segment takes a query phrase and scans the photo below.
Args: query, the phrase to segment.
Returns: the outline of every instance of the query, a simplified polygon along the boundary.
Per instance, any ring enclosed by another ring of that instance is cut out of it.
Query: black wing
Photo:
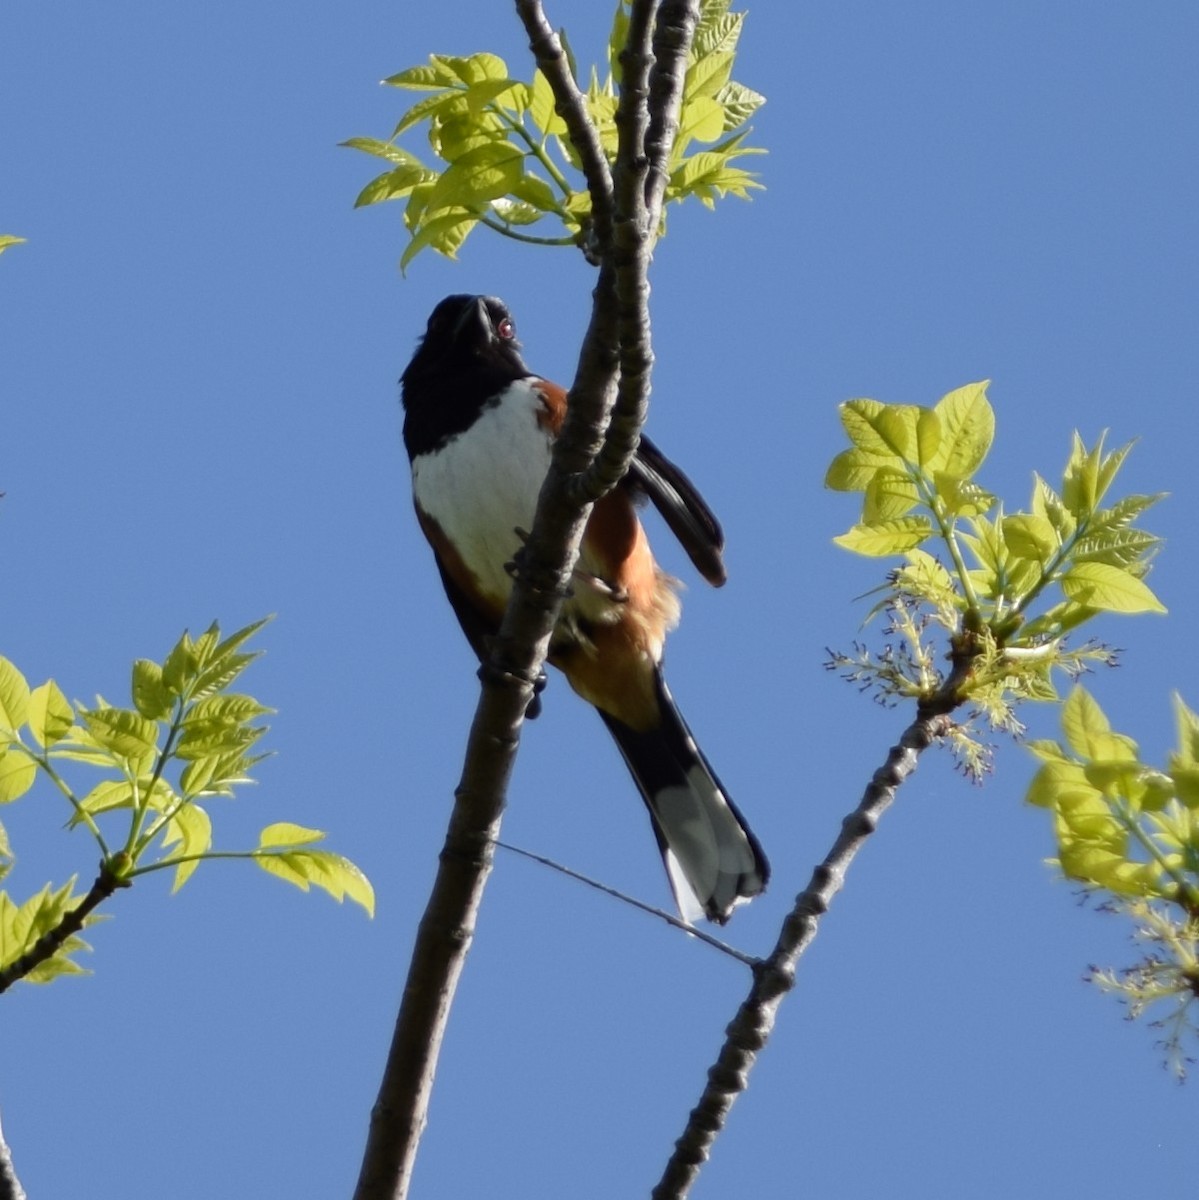
[[[653,443],[643,435],[624,483],[634,491],[648,497],[676,537],[703,578],[717,588],[728,579],[722,556],[724,537],[720,524],[687,476],[663,455]]]

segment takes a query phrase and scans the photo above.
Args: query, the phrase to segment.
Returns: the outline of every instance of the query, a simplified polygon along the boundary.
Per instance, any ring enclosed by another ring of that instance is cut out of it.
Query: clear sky
[[[591,272],[571,251],[531,251],[476,233],[457,264],[423,255],[402,280],[400,209],[351,210],[375,163],[335,144],[351,135],[388,136],[406,98],[376,82],[434,52],[495,51],[526,73],[523,31],[505,4],[32,3],[5,4],[0,52],[0,230],[29,238],[0,261],[1,650],[36,681],[53,674],[69,696],[125,698],[129,663],[218,618],[229,629],[275,611],[246,687],[277,710],[259,786],[214,812],[219,843],[245,846],[272,819],[317,826],[370,874],[380,898],[375,921],[231,863],[207,866],[174,898],[157,878],[118,896],[92,935],[94,975],[0,999],[0,1108],[31,1197],[330,1197],[351,1193],[413,932],[427,893],[477,692],[473,666],[411,512],[396,382],[433,303],[450,291],[492,291],[510,301],[533,369],[569,383],[588,309]],[[1194,4],[1083,2],[752,5],[736,77],[769,97],[755,124],[766,190],[751,203],[673,214],[652,275],[657,361],[651,435],[700,485],[726,526],[730,583],[718,593],[700,584],[660,526],[650,529],[661,558],[691,583],[667,674],[688,720],[773,858],[774,886],[727,930],[742,948],[760,953],[910,714],[882,709],[821,670],[825,647],[853,642],[880,568],[830,545],[854,517],[853,499],[822,490],[824,466],[842,446],[835,405],[852,395],[928,404],[956,385],[991,377],[999,438],[982,483],[1025,505],[1032,471],[1060,473],[1072,430],[1140,440],[1124,476],[1128,489],[1173,493],[1144,523],[1169,540],[1151,581],[1172,615],[1102,623],[1125,665],[1091,681],[1114,721],[1160,761],[1171,744],[1170,689],[1199,704],[1196,638],[1196,113]],[[1161,1070],[1149,1032],[1080,980],[1087,965],[1130,961],[1123,928],[1088,911],[1041,861],[1053,851],[1045,814],[1023,807],[1030,756],[1002,743],[994,777],[976,789],[931,753],[851,872],[696,1198],[1186,1196],[1193,1188],[1198,1094]],[[499,859],[445,1046],[415,1194],[425,1198],[647,1195],[745,986],[740,967],[649,919],[525,861]],[[659,904],[668,894],[641,804],[598,720],[556,679],[516,767],[505,836]],[[8,884],[19,895],[96,868],[93,849],[47,790],[4,810],[20,861]],[[554,4],[584,62],[602,52],[607,6]]]

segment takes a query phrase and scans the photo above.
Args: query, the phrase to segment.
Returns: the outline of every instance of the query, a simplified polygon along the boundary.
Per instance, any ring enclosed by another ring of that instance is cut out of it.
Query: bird
[[[619,749],[646,805],[679,912],[692,925],[702,916],[723,925],[736,907],[765,890],[771,870],[758,840],[725,790],[678,710],[661,672],[665,635],[680,619],[679,583],[656,565],[636,507],[648,498],[680,542],[701,576],[716,587],[725,583],[722,527],[687,476],[643,436],[624,480],[594,504],[583,534],[580,557],[550,643],[547,661],[563,673],[574,691],[595,707]],[[419,526],[433,549],[442,583],[467,639],[481,662],[486,660],[512,588],[512,563],[518,560],[567,410],[567,390],[527,368],[512,315],[502,300],[490,295],[455,294],[437,303],[401,380],[404,443],[410,461],[414,503]],[[540,709],[540,686],[527,714],[534,717]]]

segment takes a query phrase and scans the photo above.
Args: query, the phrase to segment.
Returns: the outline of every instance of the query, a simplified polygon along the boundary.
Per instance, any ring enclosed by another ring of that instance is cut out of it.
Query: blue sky
[[[29,239],[0,260],[0,539],[5,567],[0,650],[36,681],[53,674],[70,696],[123,695],[132,658],[164,655],[183,627],[236,626],[275,611],[246,687],[277,710],[259,786],[214,814],[220,843],[244,846],[272,819],[317,826],[371,875],[380,901],[374,922],[238,865],[210,864],[176,897],[154,878],[113,900],[112,921],[91,931],[93,977],[8,993],[0,1033],[0,1108],[30,1195],[329,1197],[351,1191],[414,928],[426,897],[476,696],[472,664],[411,513],[396,383],[431,306],[448,291],[493,291],[511,303],[533,368],[569,383],[589,303],[590,269],[567,251],[531,251],[476,234],[457,265],[423,255],[401,280],[399,209],[351,210],[375,164],[335,143],[389,133],[405,99],[376,82],[434,52],[496,51],[525,73],[524,34],[504,4],[279,6],[275,4],[7,4],[0,53],[0,229]],[[688,720],[773,858],[774,886],[728,928],[740,947],[760,952],[908,715],[879,708],[821,670],[825,647],[854,640],[879,568],[830,545],[855,516],[851,499],[821,489],[825,464],[841,447],[835,405],[853,395],[927,404],[961,383],[991,377],[999,437],[982,482],[1022,506],[1033,472],[1060,473],[1072,430],[1140,441],[1123,477],[1126,489],[1172,493],[1145,523],[1169,540],[1151,579],[1172,615],[1103,624],[1125,665],[1091,681],[1113,720],[1159,760],[1171,744],[1170,689],[1199,704],[1195,638],[1196,169],[1193,5],[925,3],[752,6],[737,77],[769,97],[755,124],[766,190],[751,203],[674,212],[652,276],[657,357],[651,435],[700,485],[727,528],[730,583],[718,593],[701,585],[660,526],[650,529],[661,559],[691,582],[667,674]],[[1053,850],[1045,815],[1022,806],[1032,760],[1006,743],[984,788],[972,787],[930,754],[853,870],[695,1197],[952,1197],[1182,1195],[1193,1176],[1196,1094],[1161,1071],[1149,1033],[1080,981],[1087,964],[1129,961],[1121,927],[1090,912],[1041,862]],[[500,858],[453,1016],[414,1192],[421,1197],[646,1195],[745,987],[738,967],[648,919],[524,861]],[[505,837],[660,904],[667,892],[640,803],[598,720],[556,679],[516,767]],[[19,895],[95,867],[93,850],[47,791],[2,813],[21,860],[8,885]],[[609,14],[566,3],[551,9],[584,61],[601,52]]]

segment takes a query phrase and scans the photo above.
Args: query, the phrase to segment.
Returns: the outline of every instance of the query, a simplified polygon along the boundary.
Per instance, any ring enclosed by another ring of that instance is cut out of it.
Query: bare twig
[[[467,746],[463,772],[432,892],[420,924],[383,1081],[374,1109],[355,1200],[402,1200],[407,1195],[449,1011],[471,941],[484,886],[490,870],[522,724],[572,572],[593,495],[582,494],[574,481],[590,467],[601,446],[622,360],[624,322],[618,312],[618,297],[636,297],[634,324],[648,336],[644,274],[649,258],[635,245],[645,231],[632,226],[630,253],[616,255],[611,231],[598,245],[601,268],[563,431],[559,437],[499,635],[481,672],[482,691]],[[537,0],[515,0],[565,121],[580,150],[599,141],[563,58]],[[594,204],[620,188],[619,172],[613,185],[600,155],[587,151],[582,158]],[[636,19],[644,23],[653,0],[633,0]]]
[[[794,985],[798,962],[815,937],[822,917],[842,885],[849,866],[908,776],[916,769],[919,754],[951,728],[948,714],[962,702],[962,691],[977,653],[972,639],[963,635],[955,645],[952,672],[937,691],[919,703],[917,715],[871,780],[857,808],[844,819],[839,836],[786,916],[773,952],[756,966],[751,991],[726,1030],[725,1042],[709,1072],[707,1084],[651,1196],[651,1200],[681,1200],[687,1195],[725,1123],[734,1101],[748,1085],[748,1074],[772,1032],[779,1004]]]
[[[530,40],[530,48],[540,69],[551,86],[556,102],[555,110],[566,124],[568,136],[577,153],[590,192],[593,229],[583,235],[582,247],[594,263],[598,262],[611,237],[613,198],[613,182],[610,169],[596,129],[588,116],[584,99],[573,76],[561,40],[546,19],[540,0],[516,0],[516,9]]]

